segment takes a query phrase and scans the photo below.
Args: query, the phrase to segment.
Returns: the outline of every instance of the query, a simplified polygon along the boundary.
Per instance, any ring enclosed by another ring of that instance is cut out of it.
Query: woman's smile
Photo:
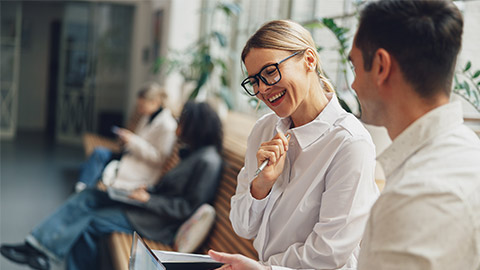
[[[268,98],[266,98],[272,106],[276,106],[280,104],[283,100],[285,96],[286,90],[281,91],[281,92],[271,96]]]

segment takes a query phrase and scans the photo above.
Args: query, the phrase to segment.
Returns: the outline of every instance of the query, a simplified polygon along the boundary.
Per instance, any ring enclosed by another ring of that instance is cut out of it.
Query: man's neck
[[[449,102],[449,98],[444,95],[439,95],[433,98],[429,98],[428,100],[417,97],[406,98],[400,99],[390,107],[386,127],[390,138],[393,140],[397,137],[406,129],[413,123],[427,113],[436,108],[446,104]]]

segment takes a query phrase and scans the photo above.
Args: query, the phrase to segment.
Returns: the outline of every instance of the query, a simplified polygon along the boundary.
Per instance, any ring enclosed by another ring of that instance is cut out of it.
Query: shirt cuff
[[[258,213],[259,213],[263,212],[265,208],[267,203],[270,196],[270,193],[264,198],[260,200],[257,199],[252,196],[251,191],[251,183],[248,187],[248,193],[249,199],[251,202],[251,208],[253,212]]]

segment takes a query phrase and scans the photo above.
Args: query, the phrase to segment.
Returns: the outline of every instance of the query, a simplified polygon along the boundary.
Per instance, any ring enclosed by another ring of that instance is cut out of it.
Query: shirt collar
[[[162,112],[163,108],[161,106],[159,109],[152,114],[150,115],[148,120],[147,125],[152,123],[152,122],[157,115]]]
[[[463,123],[463,115],[461,105],[459,102],[454,102],[436,108],[418,119],[404,130],[378,158],[378,160],[381,164],[387,179],[388,179],[392,172],[396,170],[402,164],[412,155],[432,139],[451,130],[455,129],[455,127]]]
[[[335,94],[331,93],[327,93],[327,98],[330,100],[325,107],[321,113],[312,121],[304,125],[290,129],[292,121],[290,117],[283,118],[277,123],[276,130],[278,132],[286,133],[287,131],[292,134],[292,137],[295,137],[298,142],[300,147],[304,149],[310,145],[323,135],[337,121],[342,114],[346,114],[346,111],[341,107]]]

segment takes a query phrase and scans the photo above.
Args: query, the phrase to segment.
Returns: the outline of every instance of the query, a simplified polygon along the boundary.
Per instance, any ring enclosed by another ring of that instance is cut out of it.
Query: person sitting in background
[[[165,90],[156,83],[149,83],[142,88],[138,93],[137,104],[137,112],[142,116],[138,123],[135,133],[123,128],[115,128],[115,132],[122,143],[123,149],[121,156],[114,155],[111,150],[103,147],[96,147],[89,158],[84,164],[81,171],[79,179],[75,187],[77,193],[87,187],[95,187],[98,181],[102,176],[105,166],[113,159],[120,159],[119,163],[114,165],[116,173],[111,173],[109,179],[103,179],[105,183],[120,188],[130,190],[134,189],[143,185],[153,185],[160,177],[162,165],[168,156],[170,155],[176,140],[175,132],[177,124],[170,110],[165,107],[167,96]],[[108,176],[104,173],[104,177]]]
[[[220,119],[207,103],[187,102],[183,109],[177,130],[177,134],[183,145],[179,153],[181,161],[177,166],[166,173],[157,184],[150,188],[139,188],[131,193],[130,198],[136,200],[139,204],[127,204],[110,199],[107,193],[97,189],[86,189],[72,196],[50,216],[32,230],[22,245],[2,245],[0,249],[2,255],[12,261],[30,266],[35,269],[49,269],[50,259],[61,260],[66,259],[67,269],[98,269],[98,242],[101,237],[114,232],[132,233],[136,231],[144,237],[167,244],[172,244],[176,232],[183,222],[189,218],[200,205],[212,202],[221,176],[223,162],[221,157],[223,132]]]
[[[349,269],[356,267],[359,246],[371,206],[380,193],[374,181],[375,149],[370,136],[359,120],[342,109],[331,85],[323,74],[315,44],[309,32],[297,23],[285,20],[266,22],[247,42],[242,53],[242,60],[249,75],[241,84],[246,92],[262,101],[273,111],[259,119],[253,128],[248,140],[244,166],[238,176],[236,192],[231,201],[230,220],[235,231],[239,236],[250,239],[255,238],[253,243],[261,261],[269,264],[286,266],[294,268]],[[256,171],[264,162],[268,163],[260,173]]]

